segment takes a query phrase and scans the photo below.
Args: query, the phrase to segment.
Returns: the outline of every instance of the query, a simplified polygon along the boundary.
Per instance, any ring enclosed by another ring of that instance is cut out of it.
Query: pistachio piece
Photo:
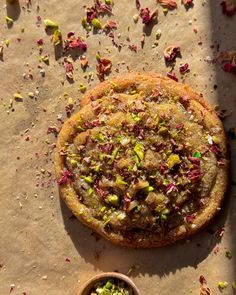
[[[170,154],[170,155],[167,160],[167,165],[169,169],[171,169],[176,165],[181,163],[181,161],[178,155],[176,154]]]

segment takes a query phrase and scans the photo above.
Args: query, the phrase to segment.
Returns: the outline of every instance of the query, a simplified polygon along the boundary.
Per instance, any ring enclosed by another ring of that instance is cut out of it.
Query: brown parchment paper
[[[212,294],[220,294],[217,285],[219,281],[227,281],[229,285],[222,293],[233,294],[232,282],[236,280],[236,213],[235,184],[231,186],[221,213],[206,230],[188,240],[161,249],[143,250],[127,249],[114,246],[102,239],[97,241],[90,231],[73,218],[70,212],[60,200],[54,178],[53,157],[55,138],[54,134],[46,134],[49,126],[62,126],[58,119],[66,120],[65,108],[68,98],[65,93],[76,101],[75,109],[79,109],[80,92],[78,83],[83,83],[89,88],[97,83],[95,54],[100,50],[101,56],[111,59],[113,64],[111,77],[117,68],[121,74],[129,70],[147,71],[151,70],[165,75],[168,70],[163,59],[163,50],[167,45],[180,44],[182,57],[177,59],[174,71],[180,77],[178,69],[181,62],[189,64],[191,70],[184,81],[198,91],[203,93],[207,100],[232,114],[224,120],[226,131],[235,126],[236,94],[236,77],[223,71],[219,65],[211,63],[219,43],[221,50],[236,49],[236,16],[228,18],[222,14],[218,0],[194,0],[194,7],[188,10],[178,1],[178,9],[171,11],[164,15],[162,9],[155,0],[141,1],[141,7],[149,7],[151,11],[159,7],[158,23],[145,29],[140,19],[136,25],[132,16],[138,13],[133,0],[115,0],[114,15],[109,17],[104,16],[102,23],[109,18],[117,22],[118,28],[115,34],[117,41],[126,44],[120,52],[112,45],[111,38],[102,34],[90,33],[88,39],[81,25],[81,20],[85,13],[83,6],[92,4],[92,1],[73,0],[61,1],[32,0],[32,5],[27,6],[27,1],[21,0],[18,5],[6,7],[4,0],[0,0],[0,41],[9,40],[9,47],[5,45],[0,67],[0,159],[1,167],[0,190],[0,294],[26,295],[74,295],[87,279],[97,273],[116,270],[130,275],[143,295],[199,294],[199,276],[204,275]],[[79,59],[74,60],[74,83],[69,83],[65,77],[65,70],[62,64],[63,58],[55,54],[53,45],[44,29],[44,25],[36,26],[37,16],[41,16],[42,20],[48,18],[58,23],[64,38],[69,31],[74,31],[85,38],[88,45],[87,57],[89,61],[89,67],[85,73],[81,70]],[[49,65],[39,62],[39,51],[36,42],[40,37],[44,39],[43,54],[49,54]],[[236,182],[235,165],[235,140],[230,139],[232,163],[232,179]],[[14,20],[13,26],[8,28],[5,21],[6,11]],[[162,34],[157,47],[153,46],[157,29],[161,29]],[[23,102],[15,102],[13,95],[18,90],[23,97]],[[140,41],[144,29],[146,34],[145,45],[141,50]],[[128,44],[137,44],[138,52],[131,52],[128,48]],[[94,80],[89,83],[84,74],[94,72]],[[224,255],[227,250],[233,251],[231,260]],[[225,231],[222,237],[215,233],[223,227]],[[41,77],[39,63],[45,71],[45,77]],[[34,92],[35,98],[28,98],[28,92]],[[28,77],[29,70],[32,74],[32,79]]]

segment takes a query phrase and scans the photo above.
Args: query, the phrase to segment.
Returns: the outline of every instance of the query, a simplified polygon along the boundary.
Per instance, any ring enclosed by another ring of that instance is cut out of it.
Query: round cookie
[[[101,83],[85,95],[81,102],[82,109],[65,122],[58,137],[55,162],[57,179],[61,196],[76,217],[98,233],[115,244],[132,247],[159,247],[192,235],[208,224],[213,217],[219,210],[227,188],[228,166],[226,140],[222,124],[214,111],[201,95],[197,94],[187,86],[153,73],[142,74],[130,73]]]

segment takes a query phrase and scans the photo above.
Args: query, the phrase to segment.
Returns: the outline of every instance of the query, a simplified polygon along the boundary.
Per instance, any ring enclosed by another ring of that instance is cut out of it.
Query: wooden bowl
[[[93,286],[100,281],[106,280],[107,279],[114,278],[120,280],[124,282],[133,290],[133,294],[136,295],[140,295],[140,293],[138,289],[131,279],[127,276],[123,274],[114,272],[108,272],[100,274],[99,274],[95,276],[90,279],[83,285],[79,291],[78,295],[90,295],[89,291],[90,293],[91,291]]]

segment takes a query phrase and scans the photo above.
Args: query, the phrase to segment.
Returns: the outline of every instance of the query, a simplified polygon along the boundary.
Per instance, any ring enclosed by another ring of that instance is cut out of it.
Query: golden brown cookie
[[[86,94],[81,102],[81,110],[64,123],[58,138],[55,161],[56,173],[61,195],[67,205],[79,220],[115,244],[132,247],[159,247],[192,235],[208,224],[213,217],[219,210],[227,188],[228,166],[226,140],[222,124],[215,112],[201,95],[197,94],[187,86],[153,73],[144,74],[132,73],[117,77],[100,84]]]

